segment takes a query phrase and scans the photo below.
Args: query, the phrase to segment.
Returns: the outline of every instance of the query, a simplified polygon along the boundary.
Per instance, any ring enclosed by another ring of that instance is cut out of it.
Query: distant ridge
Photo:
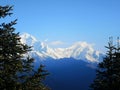
[[[69,58],[73,58],[77,60],[83,60],[89,62],[97,62],[101,61],[101,60],[103,56],[103,54],[98,51],[94,50],[92,45],[87,43],[88,42],[77,42],[72,45],[72,46],[65,48],[52,48],[45,44],[45,43],[38,40],[33,36],[27,33],[24,33],[20,35],[21,37],[21,42],[26,44],[30,46],[34,46],[32,48],[32,52],[31,50],[30,55],[31,55],[36,58],[42,59],[44,60],[48,58],[56,59]]]

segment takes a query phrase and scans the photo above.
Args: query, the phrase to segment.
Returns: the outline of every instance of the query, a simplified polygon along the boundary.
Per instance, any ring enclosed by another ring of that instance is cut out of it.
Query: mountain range
[[[93,81],[95,77],[96,66],[98,62],[100,62],[102,59],[104,54],[99,51],[94,50],[93,46],[92,45],[87,43],[88,42],[77,42],[70,46],[65,48],[52,48],[44,42],[42,42],[38,40],[33,36],[27,33],[24,33],[20,35],[21,37],[21,42],[30,46],[32,46],[32,51],[28,53],[28,54],[34,58],[35,58],[34,67],[36,71],[40,64],[46,65],[45,66],[45,68],[50,74],[46,79],[44,83],[53,90],[88,90],[90,85]]]
[[[33,36],[27,33],[24,33],[20,35],[21,39],[21,42],[24,44],[28,44],[26,45],[32,46],[32,50],[29,54],[33,57],[37,58],[41,60],[45,60],[46,59],[51,58],[56,60],[66,58],[72,58],[76,60],[83,60],[87,62],[97,62],[101,61],[101,60],[103,56],[103,54],[99,51],[94,50],[93,46],[92,45],[87,43],[88,42],[77,42],[70,46],[65,48],[52,48],[44,42],[42,42],[38,40]]]

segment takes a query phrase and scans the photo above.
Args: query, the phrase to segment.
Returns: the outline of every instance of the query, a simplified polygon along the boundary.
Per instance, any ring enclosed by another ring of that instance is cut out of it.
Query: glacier
[[[32,46],[32,51],[28,53],[31,55],[31,56],[37,58],[41,60],[46,60],[44,59],[51,58],[57,60],[64,58],[74,58],[76,60],[83,60],[87,62],[97,62],[97,63],[101,61],[103,57],[103,53],[102,53],[99,51],[94,50],[93,45],[88,43],[84,41],[85,42],[77,42],[70,46],[66,48],[54,48],[48,47],[50,46],[45,43],[38,40],[33,36],[27,33],[24,33],[20,35],[21,39],[21,42],[24,44],[28,44],[26,45]]]

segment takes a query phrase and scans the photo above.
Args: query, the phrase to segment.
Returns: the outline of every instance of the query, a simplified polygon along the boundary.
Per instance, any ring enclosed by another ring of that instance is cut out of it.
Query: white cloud
[[[63,45],[65,43],[61,41],[54,41],[50,43],[50,45],[55,46]]]
[[[49,40],[47,39],[43,40],[46,42]]]

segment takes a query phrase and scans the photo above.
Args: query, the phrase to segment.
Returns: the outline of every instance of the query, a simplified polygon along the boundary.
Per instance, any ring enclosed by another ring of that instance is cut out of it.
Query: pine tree
[[[27,44],[22,44],[20,40],[21,39],[18,32],[17,34],[15,31],[15,28],[13,27],[16,23],[17,20],[15,20],[11,22],[6,24],[7,23],[2,23],[0,26],[0,90],[49,90],[42,82],[44,78],[48,75],[48,73],[45,69],[44,71],[44,66],[42,65],[41,64],[37,71],[33,69],[34,67],[33,65],[34,59],[29,56],[26,56],[29,51],[31,51],[31,46],[25,45]],[[13,13],[9,12],[14,9],[13,8],[12,6],[0,6],[0,18],[6,18],[4,17],[9,16]]]
[[[98,68],[96,72],[96,80],[95,78],[93,85],[92,83],[90,87],[94,90],[120,90],[120,50],[119,43],[119,39],[118,37],[118,42],[117,46],[113,45],[113,41],[111,36],[109,43],[107,44],[109,45],[105,47],[109,50],[108,51],[105,58],[102,60],[104,61],[98,64]]]

